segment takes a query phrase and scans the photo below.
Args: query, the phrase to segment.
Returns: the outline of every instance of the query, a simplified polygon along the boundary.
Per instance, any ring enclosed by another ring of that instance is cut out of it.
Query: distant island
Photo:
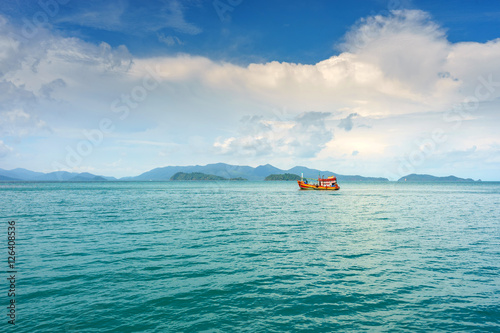
[[[84,182],[88,181],[93,182],[98,182],[107,181],[109,180],[101,176],[98,176],[86,173],[81,173],[83,174],[79,174],[72,178],[70,178],[70,181],[75,181]]]
[[[251,181],[278,180],[298,180],[299,174],[306,178],[313,178],[335,176],[339,183],[348,182],[389,182],[389,179],[380,177],[368,177],[357,175],[344,175],[325,170],[313,169],[301,166],[296,166],[287,170],[280,169],[268,164],[255,167],[215,163],[215,164],[183,166],[169,166],[156,168],[135,176],[117,178],[108,176],[97,175],[85,172],[81,173],[62,171],[56,171],[47,173],[31,171],[26,169],[20,168],[10,170],[0,169],[0,182],[20,182],[27,181],[34,182],[57,181],[80,182],[127,181],[159,181],[182,180],[247,180]],[[429,175],[410,174],[399,179],[399,182],[422,182],[474,182],[471,178],[466,179],[453,176],[443,177],[437,177]]]
[[[262,181],[269,175],[284,174],[291,174],[298,175],[302,174],[307,178],[317,178],[319,174],[325,177],[332,176],[336,176],[339,182],[348,182],[352,181],[357,182],[388,182],[388,178],[374,177],[365,177],[357,175],[344,175],[325,170],[311,169],[301,166],[296,166],[287,170],[280,169],[268,164],[255,167],[225,164],[226,163],[216,163],[202,166],[198,165],[184,166],[169,166],[156,168],[145,172],[139,175],[119,178],[96,175],[88,173],[76,173],[64,171],[58,171],[47,173],[30,171],[30,170],[19,168],[11,170],[0,169],[0,182],[29,181],[121,181],[169,181],[177,172],[188,173],[201,173],[221,177],[227,180],[239,180]]]
[[[58,181],[81,182],[93,182],[114,181],[118,179],[112,177],[108,177],[100,176],[85,172],[81,173],[72,173],[65,171],[59,171],[48,173],[36,172],[20,168],[12,170],[8,170],[0,169],[0,181],[6,182],[29,181],[43,182],[46,181]]]
[[[188,173],[180,172],[175,173],[170,179],[170,181],[228,181],[226,180],[235,181],[245,181],[246,179],[240,177],[232,178],[229,179],[219,176],[208,174],[197,172]]]
[[[453,176],[442,177],[438,177],[426,174],[409,174],[399,179],[398,182],[474,182],[474,180],[470,178],[465,179]]]
[[[286,173],[284,174],[272,174],[264,178],[266,179],[263,180],[268,181],[294,181],[299,180],[302,178],[301,177],[295,174]]]

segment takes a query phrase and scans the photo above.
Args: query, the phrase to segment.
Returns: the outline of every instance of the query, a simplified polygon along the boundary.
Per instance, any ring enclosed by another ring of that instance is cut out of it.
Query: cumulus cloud
[[[500,38],[486,42],[487,43],[467,42],[454,44],[451,48],[444,66],[444,69],[459,80],[462,96],[470,96],[477,97],[481,100],[493,100],[500,97]]]
[[[22,85],[17,86],[13,83],[0,79],[0,137],[10,136],[18,138],[44,133],[49,133],[51,130],[49,126],[35,114],[32,109],[36,104],[36,96]]]
[[[313,157],[317,155],[333,137],[333,132],[325,127],[325,120],[332,114],[323,112],[304,112],[293,119],[288,121],[282,120],[270,120],[260,116],[247,117],[243,119],[243,125],[238,136],[217,139],[214,145],[216,153],[221,154],[227,154],[245,156],[262,156],[277,155],[287,157],[298,157],[302,158]]]
[[[334,136],[332,130],[328,129],[325,123],[327,119],[332,113],[326,112],[305,112],[295,118],[295,123],[289,135],[294,138],[290,145],[294,147],[297,154],[301,157],[314,157],[324,148],[326,143],[332,140]]]
[[[347,36],[342,53],[312,65],[308,65],[274,61],[243,67],[228,63],[218,63],[203,57],[182,56],[167,58],[146,59],[135,61],[136,68],[143,68],[147,65],[158,64],[163,68],[162,78],[171,82],[195,81],[213,89],[229,90],[234,94],[238,93],[274,105],[293,105],[297,113],[310,109],[327,112],[345,108],[362,116],[386,116],[401,114],[445,111],[469,94],[474,94],[474,84],[478,84],[477,75],[500,75],[500,40],[495,40],[485,44],[473,43],[450,44],[442,28],[430,20],[429,14],[416,10],[393,11],[389,16],[374,16],[361,21]],[[472,87],[464,88],[472,83]]]
[[[342,47],[345,52],[356,54],[359,61],[369,63],[380,69],[388,79],[392,79],[419,95],[422,102],[430,110],[441,110],[449,106],[452,101],[463,98],[467,95],[474,95],[478,81],[478,77],[492,75],[496,77],[500,76],[500,38],[485,43],[469,42],[451,43],[447,40],[445,30],[432,21],[428,13],[417,10],[397,10],[386,16],[377,15],[360,20],[356,26],[346,35],[346,40]],[[500,96],[498,91],[496,97]]]
[[[13,148],[12,148],[7,145],[1,140],[0,141],[0,158],[2,158],[6,156],[11,152],[13,151]]]
[[[290,104],[302,111],[309,109],[328,112],[347,107],[353,109],[360,115],[384,115],[445,110],[455,98],[461,84],[447,65],[447,58],[452,49],[441,30],[420,11],[396,11],[389,17],[380,17],[369,20],[352,32],[353,37],[347,37],[348,41],[362,39],[359,35],[364,36],[367,28],[371,31],[369,40],[363,40],[361,47],[345,46],[346,52],[337,55],[313,65],[307,65],[273,61],[268,63],[253,64],[243,67],[227,63],[217,63],[202,57],[181,56],[172,58],[153,59],[164,68],[162,76],[166,81],[179,82],[190,80],[200,82],[209,87],[241,93],[274,105]],[[152,60],[144,59],[135,63],[138,68],[151,65]],[[438,75],[444,72],[450,72],[448,76]]]
[[[61,122],[65,120],[57,116],[60,108],[64,107],[66,113],[78,120],[78,112],[85,108],[85,102],[74,98],[89,90],[96,92],[100,89],[99,83],[114,73],[125,73],[129,70],[132,63],[131,57],[125,47],[112,48],[106,43],[95,45],[84,42],[76,38],[66,38],[52,35],[49,31],[42,27],[38,27],[36,38],[27,39],[20,35],[17,27],[2,16],[0,24],[0,62],[0,133],[4,136],[13,136],[19,138],[36,135],[53,133],[53,126],[45,118],[51,118]],[[58,92],[69,87],[68,96],[55,99]],[[66,104],[61,107],[58,103],[63,100]]]
[[[138,145],[147,146],[147,142],[175,142],[180,152],[190,137],[203,135],[210,148],[197,155],[225,157],[230,156],[267,157],[271,163],[275,158],[291,156],[318,161],[333,156],[356,160],[357,164],[344,164],[346,168],[359,168],[361,158],[367,168],[379,162],[379,170],[384,170],[384,163],[414,149],[412,141],[401,138],[412,138],[438,127],[449,128],[451,124],[443,120],[442,114],[467,98],[479,96],[480,103],[489,101],[488,112],[484,112],[484,104],[474,117],[461,118],[460,138],[452,136],[438,152],[452,151],[460,140],[471,141],[469,124],[482,124],[474,134],[478,151],[494,142],[496,130],[492,124],[498,123],[498,99],[500,95],[500,39],[482,43],[449,43],[444,32],[425,12],[400,9],[386,16],[373,16],[360,21],[346,36],[341,53],[314,64],[300,64],[273,61],[242,66],[191,55],[133,58],[125,46],[113,47],[105,43],[95,45],[76,38],[61,37],[41,28],[36,38],[27,41],[14,38],[20,29],[0,19],[0,129],[3,135],[39,133],[52,127],[62,141],[65,134],[78,135],[78,129],[95,127],[103,117],[116,117],[110,106],[144,87],[144,80],[148,77],[155,88],[147,91],[143,101],[119,105],[128,107],[130,116],[116,125],[115,151],[120,151],[123,142],[137,132]],[[156,30],[167,27],[181,33],[192,34],[200,33],[200,29],[186,22],[180,2],[169,2],[164,12],[170,19],[161,26],[149,27],[165,38],[165,44],[180,43],[168,32]],[[273,110],[285,108],[287,112],[277,118]],[[234,122],[249,114],[239,126]],[[344,130],[332,134],[335,126]],[[112,162],[122,157],[109,156]],[[370,125],[357,124],[362,120]]]
[[[98,45],[88,43],[76,38],[66,38],[52,35],[48,30],[38,26],[36,38],[27,39],[20,35],[17,27],[11,24],[3,17],[4,24],[0,24],[0,45],[4,46],[0,52],[0,79],[36,96],[46,97],[59,88],[83,83],[88,85],[88,82],[82,82],[93,72],[96,76],[96,83],[102,80],[106,74],[119,72],[123,73],[128,71],[132,64],[132,58],[126,47],[120,46],[113,48],[108,44],[103,42]],[[97,80],[100,75],[101,80]]]
[[[9,111],[5,112],[1,112],[0,125],[0,135],[4,137],[8,136],[19,137],[23,137],[31,135],[36,135],[42,132],[52,132],[51,128],[42,120],[41,120],[36,116],[28,113],[21,109],[16,109]]]
[[[26,89],[37,90],[54,80],[53,85],[60,83],[62,79],[67,83],[83,79],[77,76],[82,73],[96,72],[102,75],[109,71],[127,71],[132,64],[132,58],[125,46],[112,47],[108,44],[103,42],[98,45],[88,43],[76,38],[66,38],[54,35],[42,27],[38,27],[36,38],[27,39],[19,32],[19,28],[9,23],[7,19],[3,18],[3,22],[0,26],[0,61],[0,76],[3,80],[13,82],[18,86],[23,85]],[[66,81],[64,76],[69,77]]]
[[[24,105],[30,104],[35,102],[36,100],[34,93],[26,89],[24,84],[17,85],[10,81],[0,79],[0,110],[4,109],[3,110],[17,107],[19,104]]]
[[[429,111],[442,112],[465,97],[463,87],[471,85],[465,92],[473,94],[478,74],[482,74],[487,81],[490,74],[495,78],[500,67],[500,42],[450,44],[442,29],[430,20],[428,13],[412,10],[393,11],[389,16],[375,16],[362,20],[347,34],[342,53],[312,65],[296,64],[276,61],[245,66],[216,62],[206,58],[186,55],[167,57],[133,59],[125,47],[111,48],[108,44],[92,45],[75,38],[57,38],[49,35],[38,49],[35,57],[29,58],[30,50],[26,50],[13,39],[8,42],[12,47],[4,49],[0,55],[6,64],[4,71],[12,72],[12,68],[22,67],[24,76],[17,79],[26,82],[27,89],[37,84],[41,94],[47,94],[48,83],[64,81],[69,86],[81,83],[73,74],[86,68],[81,78],[87,78],[92,71],[97,77],[109,71],[120,72],[127,75],[134,75],[138,80],[148,73],[147,68],[160,68],[159,77],[165,82],[175,85],[197,84],[207,91],[217,90],[247,99],[257,100],[272,107],[291,105],[291,112],[298,113],[313,109],[322,112],[334,112],[340,109],[363,116],[387,116]],[[166,11],[181,18],[181,5],[176,1],[168,3]],[[159,33],[169,45],[178,42],[176,38]],[[36,68],[40,75],[28,75],[28,68]],[[184,26],[180,18],[172,21],[172,26]],[[0,44],[7,43],[4,30]],[[42,73],[45,80],[40,82]]]

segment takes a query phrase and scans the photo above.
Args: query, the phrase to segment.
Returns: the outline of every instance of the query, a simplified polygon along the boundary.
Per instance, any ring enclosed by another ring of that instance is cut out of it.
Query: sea
[[[183,182],[34,182],[0,183],[1,246],[3,274],[0,281],[0,332],[490,332],[500,332],[500,182],[455,183],[343,182],[340,191],[300,191],[296,182],[187,181]],[[14,222],[14,263],[8,252],[8,222]],[[12,299],[15,306],[12,320]]]

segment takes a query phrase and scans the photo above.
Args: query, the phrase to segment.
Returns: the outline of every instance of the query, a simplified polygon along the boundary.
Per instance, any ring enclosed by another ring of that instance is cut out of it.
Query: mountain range
[[[232,165],[223,163],[217,163],[203,166],[198,165],[192,166],[171,166],[156,168],[133,177],[127,177],[119,178],[96,175],[89,173],[72,173],[64,171],[60,171],[47,173],[36,172],[20,168],[9,170],[0,169],[0,181],[117,181],[169,181],[172,176],[178,172],[189,173],[202,173],[227,178],[244,178],[251,181],[262,181],[268,176],[274,174],[287,174],[305,175],[303,177],[317,179],[319,175],[320,177],[336,176],[339,182],[346,181],[370,181],[385,182],[390,181],[386,178],[378,177],[365,177],[357,175],[342,175],[329,171],[325,171],[299,166],[286,170],[279,169],[269,164],[263,165],[256,167]],[[397,181],[416,181],[420,182],[431,181],[445,181],[449,182],[466,181],[474,181],[471,179],[465,179],[452,176],[444,177],[437,177],[429,175],[422,175],[412,174],[403,177]]]
[[[110,177],[100,176],[89,173],[72,173],[64,171],[60,171],[48,173],[36,172],[21,168],[16,168],[18,169],[8,170],[0,169],[0,181],[99,181],[118,180],[114,177]]]
[[[279,174],[290,173],[298,175],[304,174],[304,177],[311,178],[316,178],[320,175],[325,177],[335,175],[339,181],[388,181],[388,178],[369,177],[365,177],[357,175],[342,175],[329,171],[325,171],[299,166],[286,170],[279,169],[269,164],[263,165],[256,167],[232,165],[223,163],[217,163],[203,166],[198,165],[192,166],[171,166],[156,168],[141,174],[137,176],[120,178],[100,176],[89,173],[72,173],[64,171],[60,171],[48,173],[36,172],[20,168],[9,170],[0,169],[0,181],[112,181],[116,180],[125,181],[169,181],[172,176],[178,172],[189,173],[196,172],[228,178],[243,178],[253,181],[262,181],[268,176],[272,174]]]
[[[231,165],[223,163],[217,163],[215,164],[209,164],[205,166],[172,166],[157,168],[144,173],[138,176],[122,178],[119,180],[146,181],[162,181],[169,180],[171,176],[178,172],[190,173],[197,172],[214,175],[226,178],[244,178],[250,181],[261,181],[271,174],[279,174],[290,173],[300,175],[303,173],[305,178],[318,178],[318,174],[325,177],[335,175],[339,181],[388,181],[388,178],[365,177],[357,175],[342,175],[334,173],[330,171],[323,171],[316,169],[310,169],[306,167],[299,166],[286,170],[279,169],[269,164],[263,165],[256,167]]]

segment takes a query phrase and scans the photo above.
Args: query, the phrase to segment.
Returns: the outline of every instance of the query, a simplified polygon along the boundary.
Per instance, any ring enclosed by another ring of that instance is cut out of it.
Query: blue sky
[[[0,168],[9,169],[19,167],[46,172],[58,170],[84,171],[111,176],[132,176],[159,166],[202,164],[221,162],[253,166],[269,163],[284,169],[298,165],[329,170],[343,174],[358,174],[396,179],[410,172],[500,180],[500,138],[497,133],[500,87],[500,4],[495,1],[294,1],[259,1],[233,0],[199,1],[117,1],[19,0],[0,7],[0,135]]]

